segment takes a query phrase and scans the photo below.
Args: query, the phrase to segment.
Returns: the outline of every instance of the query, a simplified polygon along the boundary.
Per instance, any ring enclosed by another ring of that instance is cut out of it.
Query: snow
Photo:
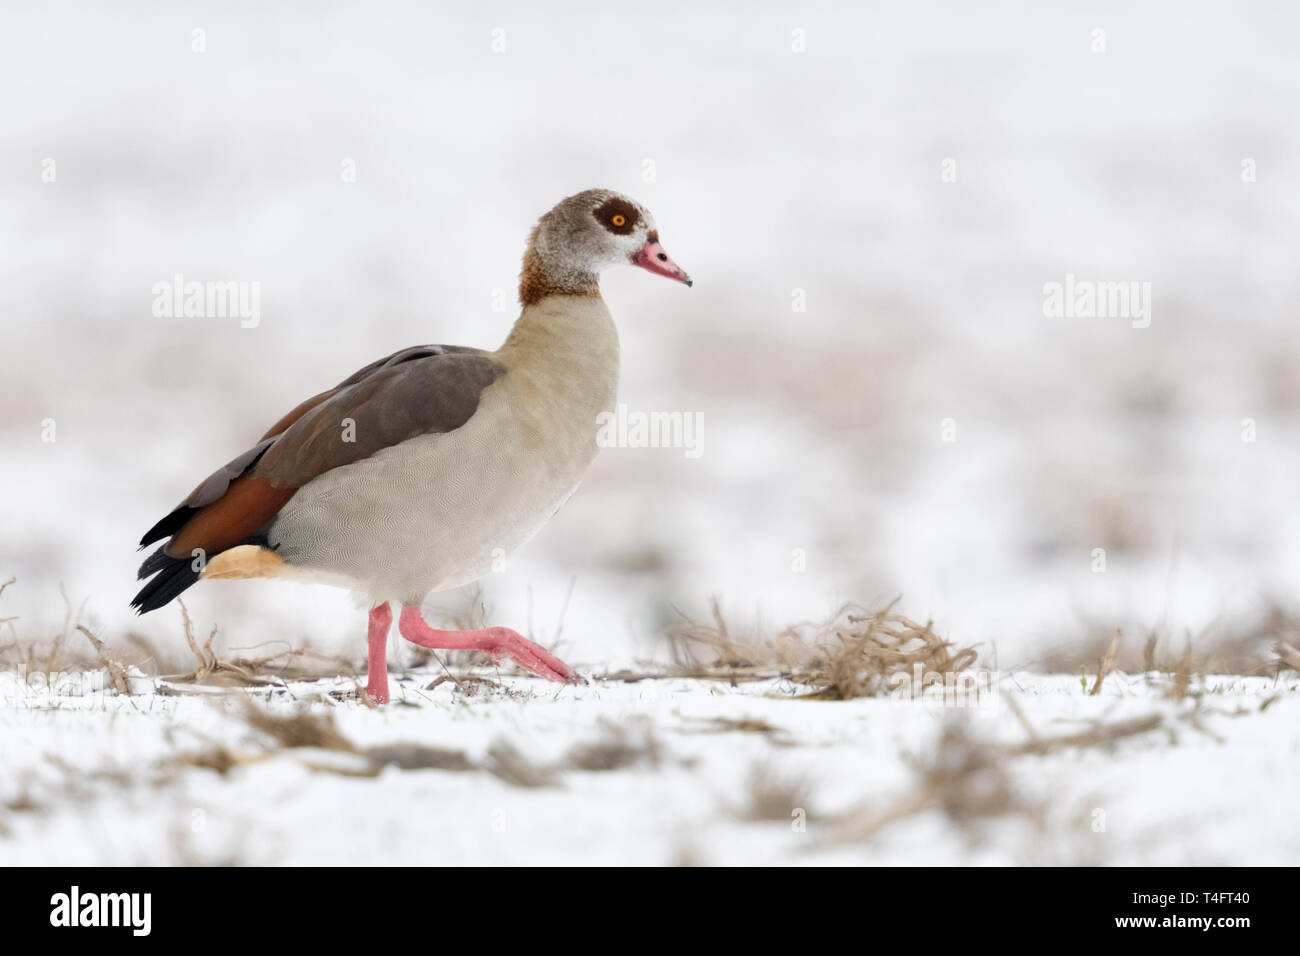
[[[887,697],[836,702],[798,699],[807,689],[774,679],[741,684],[666,678],[565,687],[480,670],[494,685],[468,695],[447,682],[426,690],[437,669],[393,675],[398,703],[376,710],[347,695],[350,682],[294,682],[267,689],[212,692],[138,677],[132,697],[97,692],[95,674],[53,696],[8,677],[0,688],[0,747],[7,765],[0,787],[0,864],[170,864],[186,862],[264,864],[943,864],[1278,865],[1293,862],[1300,848],[1293,809],[1300,792],[1300,685],[1293,679],[1211,677],[1192,685],[1201,701],[1167,699],[1168,677],[1111,673],[1098,697],[1086,696],[1077,677],[1010,674],[997,678],[1003,690],[968,708]],[[1009,699],[1044,739],[1157,714],[1161,727],[1107,744],[1002,758],[1014,804],[1030,808],[967,821],[934,807],[900,819],[866,839],[847,839],[836,822],[858,807],[876,811],[908,799],[945,726],[957,722],[979,746],[1014,748],[1029,738]],[[327,717],[358,752],[274,746],[242,718],[246,698],[276,714]],[[462,752],[473,769],[375,769],[365,750],[397,743]],[[803,806],[777,812],[788,819],[749,821],[755,773],[804,785]],[[502,746],[514,749],[549,785],[524,788],[485,769]],[[612,769],[575,769],[571,748],[618,739],[630,756]],[[219,741],[255,759],[226,771],[175,764],[177,757],[201,753]],[[793,826],[797,808],[806,812],[806,827]]]

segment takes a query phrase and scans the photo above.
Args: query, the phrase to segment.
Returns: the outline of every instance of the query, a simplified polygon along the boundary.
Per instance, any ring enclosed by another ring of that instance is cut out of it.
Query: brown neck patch
[[[519,288],[519,298],[524,307],[535,304],[550,295],[572,295],[592,297],[600,297],[598,275],[587,272],[575,272],[554,267],[543,260],[536,248],[537,229],[535,228],[524,256]]]

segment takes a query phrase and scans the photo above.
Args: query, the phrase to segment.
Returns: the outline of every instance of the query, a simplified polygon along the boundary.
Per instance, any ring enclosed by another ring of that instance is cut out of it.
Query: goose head
[[[566,198],[540,218],[530,238],[521,279],[521,299],[528,304],[550,294],[598,294],[599,273],[610,266],[630,264],[690,286],[692,282],[687,273],[671,259],[661,244],[653,216],[644,206],[627,196],[610,190],[591,189]]]

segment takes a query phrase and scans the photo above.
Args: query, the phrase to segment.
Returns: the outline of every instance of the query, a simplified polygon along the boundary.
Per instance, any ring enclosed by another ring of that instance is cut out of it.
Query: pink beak
[[[652,273],[670,278],[685,283],[689,288],[693,284],[688,274],[671,259],[657,240],[647,240],[643,247],[632,259],[634,264]]]

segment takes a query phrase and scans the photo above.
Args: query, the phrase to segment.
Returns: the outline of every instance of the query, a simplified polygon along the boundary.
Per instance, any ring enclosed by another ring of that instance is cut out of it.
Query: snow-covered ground
[[[1300,687],[1295,680],[1221,677],[1195,681],[1188,699],[1168,700],[1169,676],[1108,674],[1099,696],[1087,696],[1078,677],[1002,674],[997,691],[963,705],[889,698],[830,701],[797,699],[806,689],[773,679],[741,684],[683,679],[601,680],[570,688],[480,671],[493,684],[429,685],[442,671],[426,667],[395,682],[399,703],[375,710],[357,700],[348,681],[291,682],[272,689],[220,691],[135,679],[131,697],[96,690],[106,675],[67,676],[54,690],[1,678],[0,863],[7,864],[495,864],[1292,864],[1300,853],[1294,808],[1300,797]],[[250,704],[290,721],[276,730],[255,730],[247,718]],[[1048,753],[1020,752],[1035,739]]]

